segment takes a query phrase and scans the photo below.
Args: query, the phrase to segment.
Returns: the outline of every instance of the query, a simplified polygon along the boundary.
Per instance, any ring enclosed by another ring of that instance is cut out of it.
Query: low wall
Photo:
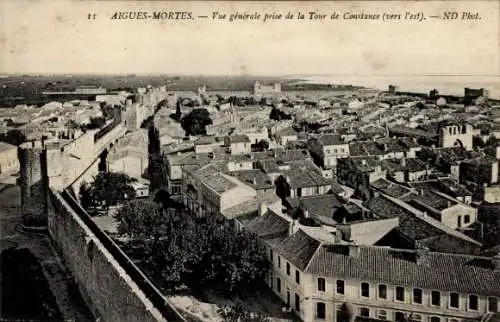
[[[161,294],[132,262],[108,236],[100,230],[90,217],[70,195],[66,190],[60,193],[50,188],[50,198],[52,206],[48,215],[49,232],[56,246],[61,253],[66,265],[71,271],[83,297],[94,315],[102,321],[185,321],[181,315],[173,308]]]

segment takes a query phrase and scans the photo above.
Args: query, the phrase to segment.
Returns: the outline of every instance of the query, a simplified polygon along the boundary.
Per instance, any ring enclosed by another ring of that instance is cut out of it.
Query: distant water
[[[464,96],[464,87],[475,88],[484,88],[490,91],[490,98],[500,98],[500,77],[466,76],[413,76],[409,77],[393,76],[303,76],[297,78],[303,79],[310,83],[349,85],[354,85],[383,90],[387,90],[389,85],[394,85],[399,86],[399,91],[418,92],[426,93],[433,89],[437,89],[441,95],[459,95]]]

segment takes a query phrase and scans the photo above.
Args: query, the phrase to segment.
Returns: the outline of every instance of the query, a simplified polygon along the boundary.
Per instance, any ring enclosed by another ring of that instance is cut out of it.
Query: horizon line
[[[117,72],[113,73],[93,72],[54,72],[56,73],[46,72],[35,73],[27,72],[11,72],[7,73],[0,73],[0,77],[27,76],[119,76],[123,77],[146,76],[184,77],[261,77],[274,78],[279,77],[287,78],[294,77],[320,77],[324,76],[333,77],[485,77],[500,78],[500,74],[469,74],[465,73],[459,74],[432,74],[428,73],[418,74],[375,74],[355,73],[351,74],[347,73],[301,73],[279,74],[262,74],[258,73],[252,74],[213,74],[209,73],[205,74],[185,73],[181,73],[135,72]]]

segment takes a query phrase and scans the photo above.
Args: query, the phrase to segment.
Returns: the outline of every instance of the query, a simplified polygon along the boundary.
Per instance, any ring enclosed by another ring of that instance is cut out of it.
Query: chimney
[[[260,203],[259,210],[259,216],[262,216],[266,214],[268,210],[268,208],[266,203],[262,203],[261,205]]]
[[[355,258],[359,258],[360,251],[360,247],[359,246],[356,242],[352,241],[351,241],[348,246],[349,250],[349,256]]]
[[[339,229],[338,228],[335,232],[335,241],[336,243],[340,243],[343,239],[342,236],[342,231]]]
[[[406,158],[403,157],[401,160],[401,165],[402,167],[406,167]]]
[[[494,257],[493,255],[492,260],[494,267],[494,271],[496,272],[500,272],[500,252],[498,252]]]
[[[252,178],[252,183],[253,185],[257,185],[257,181],[256,178]]]
[[[309,218],[309,213],[308,209],[303,209],[303,214],[304,218]]]
[[[429,248],[425,246],[418,245],[415,253],[416,257],[416,263],[419,265],[426,265],[428,264]]]
[[[298,227],[297,222],[296,220],[292,220],[290,223],[289,228],[289,236],[293,235],[298,229],[297,229]]]

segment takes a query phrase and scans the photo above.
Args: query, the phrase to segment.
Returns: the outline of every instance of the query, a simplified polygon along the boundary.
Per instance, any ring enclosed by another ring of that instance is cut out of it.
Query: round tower
[[[19,183],[21,190],[21,214],[24,227],[39,228],[47,228],[48,188],[47,162],[45,146],[43,142],[37,141],[23,143],[18,149],[18,157],[20,165],[20,176]]]

